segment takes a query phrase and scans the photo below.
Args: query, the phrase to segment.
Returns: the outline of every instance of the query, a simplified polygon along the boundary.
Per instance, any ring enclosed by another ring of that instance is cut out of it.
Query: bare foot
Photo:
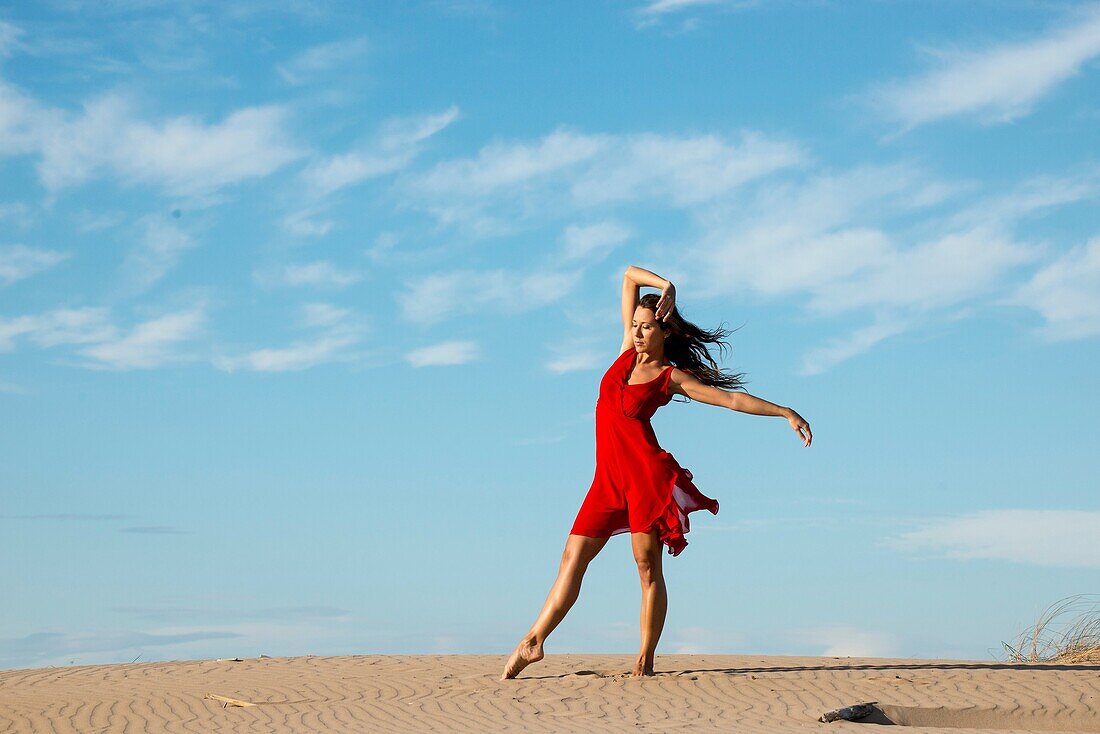
[[[647,660],[643,657],[639,657],[635,664],[634,668],[631,674],[633,677],[644,676],[654,676],[655,674],[652,660]]]
[[[500,681],[515,678],[518,673],[528,665],[542,659],[544,655],[542,647],[535,639],[525,638],[517,646],[510,657],[501,676]]]

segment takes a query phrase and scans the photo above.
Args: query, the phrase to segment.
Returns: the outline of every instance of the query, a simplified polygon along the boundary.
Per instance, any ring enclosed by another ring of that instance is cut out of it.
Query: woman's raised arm
[[[630,328],[639,299],[639,290],[641,286],[649,286],[660,289],[663,294],[658,302],[655,317],[661,320],[671,312],[675,303],[675,286],[669,281],[648,270],[631,265],[624,273],[621,303],[624,331]]]

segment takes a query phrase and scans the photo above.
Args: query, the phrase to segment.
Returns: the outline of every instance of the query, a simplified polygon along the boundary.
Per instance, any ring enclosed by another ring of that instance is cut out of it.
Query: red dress
[[[701,493],[693,483],[691,472],[679,465],[672,455],[658,444],[650,419],[657,409],[672,400],[666,389],[673,367],[667,367],[654,380],[639,384],[627,384],[636,360],[636,351],[632,346],[619,356],[603,376],[596,405],[596,467],[593,481],[580,508],[570,534],[594,537],[607,537],[625,532],[649,532],[656,529],[671,556],[677,556],[688,544],[684,536],[689,530],[688,514],[701,508],[717,515],[719,503]]]

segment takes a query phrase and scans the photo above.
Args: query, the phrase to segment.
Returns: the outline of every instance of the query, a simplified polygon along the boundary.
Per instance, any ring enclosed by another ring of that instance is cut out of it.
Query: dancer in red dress
[[[729,392],[719,387],[742,389],[742,374],[722,374],[703,344],[718,343],[725,330],[706,331],[683,319],[675,308],[675,288],[671,283],[646,270],[631,265],[623,276],[622,312],[625,331],[619,356],[602,377],[596,407],[596,467],[594,477],[570,531],[557,578],[538,618],[507,661],[501,680],[515,677],[526,666],[543,658],[543,642],[576,601],[586,567],[612,536],[629,531],[642,586],[641,647],[632,675],[653,675],[655,651],[668,607],[662,565],[662,549],[676,557],[688,546],[689,514],[703,508],[716,515],[720,504],[704,494],[694,485],[692,474],[659,445],[650,421],[657,409],[671,401],[673,393],[745,413],[785,417],[807,448],[813,439],[809,426],[796,411],[741,392]],[[663,292],[638,298],[641,285],[659,288]]]

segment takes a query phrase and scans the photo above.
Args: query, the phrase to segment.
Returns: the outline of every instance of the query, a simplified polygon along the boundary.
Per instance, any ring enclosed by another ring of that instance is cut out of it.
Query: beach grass
[[[1043,612],[1032,626],[1018,636],[1015,644],[1001,642],[1012,662],[1035,663],[1092,664],[1100,663],[1100,594],[1079,594],[1064,598],[1052,604]]]

